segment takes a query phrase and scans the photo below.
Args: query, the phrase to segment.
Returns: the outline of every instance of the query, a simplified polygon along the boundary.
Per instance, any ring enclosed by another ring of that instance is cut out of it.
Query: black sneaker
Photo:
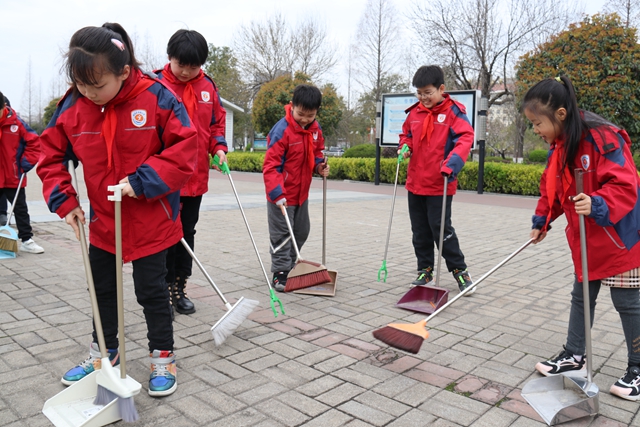
[[[627,400],[634,401],[640,400],[640,367],[636,366],[629,366],[626,371],[625,375],[616,382],[610,389],[610,393]]]
[[[279,292],[284,292],[286,284],[288,272],[278,272],[273,274],[272,285],[275,290]]]
[[[464,291],[466,289],[473,284],[473,283],[467,270],[458,269],[454,269],[452,273],[458,285],[460,292]],[[469,296],[474,293],[476,288],[474,287],[468,292],[463,296]]]
[[[411,284],[412,288],[414,286],[423,286],[427,284],[433,280],[433,267],[428,267],[425,269],[418,270],[418,275],[416,279]]]
[[[566,351],[566,349],[563,345],[563,350],[557,357],[543,362],[539,362],[535,365],[535,369],[542,374],[546,376],[552,376],[560,374],[564,374],[568,376],[577,376],[586,377],[587,374],[585,366],[586,356],[583,355],[580,361],[576,360],[573,355]]]

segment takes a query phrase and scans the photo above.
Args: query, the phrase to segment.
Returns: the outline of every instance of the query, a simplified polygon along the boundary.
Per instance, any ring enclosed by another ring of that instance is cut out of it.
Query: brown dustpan
[[[396,307],[416,312],[431,314],[436,310],[443,306],[448,300],[449,290],[433,286],[428,286],[417,286],[408,291],[396,304]]]
[[[293,293],[322,296],[335,296],[337,277],[337,271],[327,270],[327,271],[332,281],[292,291]],[[326,204],[327,182],[326,177],[323,177],[323,224],[322,257],[322,265],[326,265]]]

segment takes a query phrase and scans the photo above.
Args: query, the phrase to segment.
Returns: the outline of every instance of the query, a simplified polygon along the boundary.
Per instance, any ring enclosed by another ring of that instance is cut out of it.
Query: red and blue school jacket
[[[263,165],[263,176],[267,200],[273,203],[285,197],[289,206],[298,206],[304,203],[308,198],[313,173],[323,161],[324,140],[320,124],[315,120],[304,129],[293,119],[291,105],[287,104],[285,108],[285,117],[276,123],[267,136],[267,149]]]
[[[466,115],[465,107],[444,93],[444,101],[430,109],[425,108],[419,101],[407,109],[408,115],[402,127],[402,132],[399,137],[399,149],[406,143],[409,147],[411,154],[407,172],[406,189],[415,195],[435,196],[443,194],[444,186],[443,173],[449,175],[447,190],[447,195],[455,195],[457,187],[457,175],[463,167],[472,147],[474,139],[474,131]],[[433,119],[433,129],[429,138],[425,137],[424,127],[425,121],[430,114]]]
[[[188,101],[184,94],[188,84],[192,86],[189,90],[193,91],[195,108],[191,116],[198,133],[198,159],[194,173],[181,190],[181,196],[192,197],[203,195],[208,191],[209,172],[210,168],[209,154],[214,155],[219,150],[228,153],[228,146],[225,138],[226,124],[226,111],[222,106],[221,100],[216,86],[212,79],[200,70],[200,75],[188,82],[183,82],[175,78],[170,68],[170,64],[166,64],[164,69],[155,71],[157,77],[169,86],[181,99],[185,105]]]
[[[38,135],[23,121],[11,107],[6,106],[0,119],[0,188],[17,188],[22,174],[30,171],[37,164],[40,153],[40,147]],[[22,188],[27,185],[26,175],[22,183]]]
[[[122,223],[123,259],[127,262],[157,253],[177,243],[182,237],[182,228],[179,216],[179,191],[194,171],[197,152],[197,133],[184,107],[171,90],[158,81],[145,76],[134,68],[117,96],[104,106],[98,106],[82,95],[69,92],[61,99],[50,123],[41,136],[41,154],[37,171],[43,183],[43,194],[50,210],[63,218],[79,205],[67,168],[68,159],[78,159],[83,165],[84,177],[91,206],[89,221],[91,245],[115,254],[114,202],[108,200],[108,187],[127,177],[138,198],[122,196]],[[136,95],[131,95],[146,84],[146,89]]]
[[[564,213],[568,222],[565,231],[571,252],[575,270],[578,280],[582,281],[582,272],[580,248],[579,218],[575,211],[574,203],[568,198],[577,194],[574,176],[574,169],[583,170],[584,193],[592,198],[592,212],[585,219],[589,280],[598,280],[628,271],[640,265],[640,199],[638,195],[640,188],[640,180],[630,150],[631,142],[625,131],[609,124],[590,129],[580,142],[577,154],[573,162],[566,167],[572,168],[566,173],[559,166],[555,177],[548,176],[549,164],[542,175],[540,189],[541,196],[532,219],[533,228],[542,229],[547,222],[547,218],[552,221]],[[549,179],[556,179],[555,193],[550,204],[547,192],[547,183]],[[553,152],[559,145],[555,142],[551,145],[548,159],[552,158]]]

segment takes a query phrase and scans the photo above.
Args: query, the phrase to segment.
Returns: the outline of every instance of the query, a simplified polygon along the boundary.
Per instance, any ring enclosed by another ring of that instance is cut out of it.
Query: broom
[[[140,383],[130,384],[134,390],[122,387],[121,381],[118,377],[117,368],[113,367],[107,353],[106,346],[97,299],[88,252],[84,227],[80,220],[76,218],[79,233],[85,271],[87,281],[89,290],[98,342],[101,354],[101,368],[96,377],[96,381],[98,384],[94,405],[106,405],[115,399],[120,397],[118,404],[120,415],[123,420],[127,422],[137,421],[139,417],[131,397],[131,403],[127,404],[124,401],[129,393],[136,394],[140,389]],[[69,161],[68,169],[72,179],[72,185],[79,196],[76,176],[73,161]],[[98,381],[98,376],[102,376],[102,381]],[[135,391],[135,384],[137,384],[137,391]]]
[[[4,226],[0,227],[0,251],[5,251],[14,253],[18,253],[18,237],[14,230],[10,227],[10,223],[14,208],[16,204],[19,193],[25,174],[26,173],[22,173],[20,178],[18,187],[15,194],[7,216],[7,222]]]
[[[196,263],[216,292],[228,310],[219,321],[214,324],[211,329],[214,339],[215,346],[221,346],[228,337],[236,330],[253,311],[259,303],[258,301],[249,299],[242,297],[232,306],[226,299],[214,282],[183,237],[181,242],[185,249]]]
[[[270,305],[275,318],[279,315],[275,306],[279,305],[281,314],[286,315],[281,301],[276,295],[266,271],[253,235],[241,203],[231,175],[229,167],[227,162],[221,162],[219,157],[216,153],[212,160],[213,164],[217,165],[222,173],[228,176],[229,181],[235,196],[247,230],[254,248],[255,252],[269,289],[270,295]]]
[[[392,347],[415,354],[419,351],[422,344],[429,336],[429,332],[426,329],[426,323],[458,299],[468,293],[490,275],[510,260],[533,242],[532,238],[498,264],[467,288],[430,315],[425,319],[414,324],[400,324],[398,323],[390,324],[373,332],[374,337]]]
[[[325,266],[321,264],[308,261],[302,259],[296,242],[291,224],[286,209],[285,205],[280,205],[284,217],[291,237],[292,243],[296,253],[296,264],[288,274],[284,292],[288,292],[324,283],[331,282],[331,278]]]

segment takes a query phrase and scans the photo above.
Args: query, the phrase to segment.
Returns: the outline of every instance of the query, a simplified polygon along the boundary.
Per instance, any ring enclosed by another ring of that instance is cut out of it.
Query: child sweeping
[[[44,196],[50,210],[64,219],[79,234],[76,219],[85,224],[85,214],[79,206],[66,165],[69,159],[82,161],[89,200],[91,205],[89,254],[107,348],[113,365],[118,363],[116,284],[115,236],[113,203],[108,200],[107,186],[123,183],[122,217],[123,254],[124,262],[132,262],[134,287],[138,303],[142,306],[147,326],[151,367],[148,391],[151,396],[165,396],[173,393],[177,388],[172,321],[166,277],[166,250],[182,239],[182,229],[179,217],[179,190],[192,174],[196,156],[196,132],[185,109],[172,92],[156,80],[144,75],[140,70],[128,35],[119,24],[107,23],[100,27],[86,27],[77,31],[71,38],[65,66],[72,87],[59,103],[51,121],[41,137],[42,153],[39,162],[38,174],[42,180]],[[89,358],[63,375],[62,382],[67,385],[74,383],[100,367],[100,354],[94,329]]]
[[[640,296],[638,287],[640,279],[640,206],[638,202],[640,182],[630,150],[631,142],[626,132],[596,114],[579,109],[573,85],[569,77],[563,76],[555,79],[545,79],[530,88],[524,97],[523,112],[533,125],[534,132],[550,145],[550,156],[540,184],[540,196],[533,220],[531,236],[536,244],[544,239],[553,220],[565,213],[568,222],[566,234],[571,251],[575,271],[567,340],[563,350],[557,357],[536,364],[536,369],[545,376],[561,374],[586,376],[585,361],[585,335],[582,276],[578,215],[584,215],[586,226],[590,307],[593,320],[596,300],[602,284],[609,285],[612,302],[620,317],[628,351],[628,366],[626,372],[610,389],[610,393],[625,399],[635,401],[640,400]],[[574,172],[577,167],[583,171],[584,191],[577,195]]]

